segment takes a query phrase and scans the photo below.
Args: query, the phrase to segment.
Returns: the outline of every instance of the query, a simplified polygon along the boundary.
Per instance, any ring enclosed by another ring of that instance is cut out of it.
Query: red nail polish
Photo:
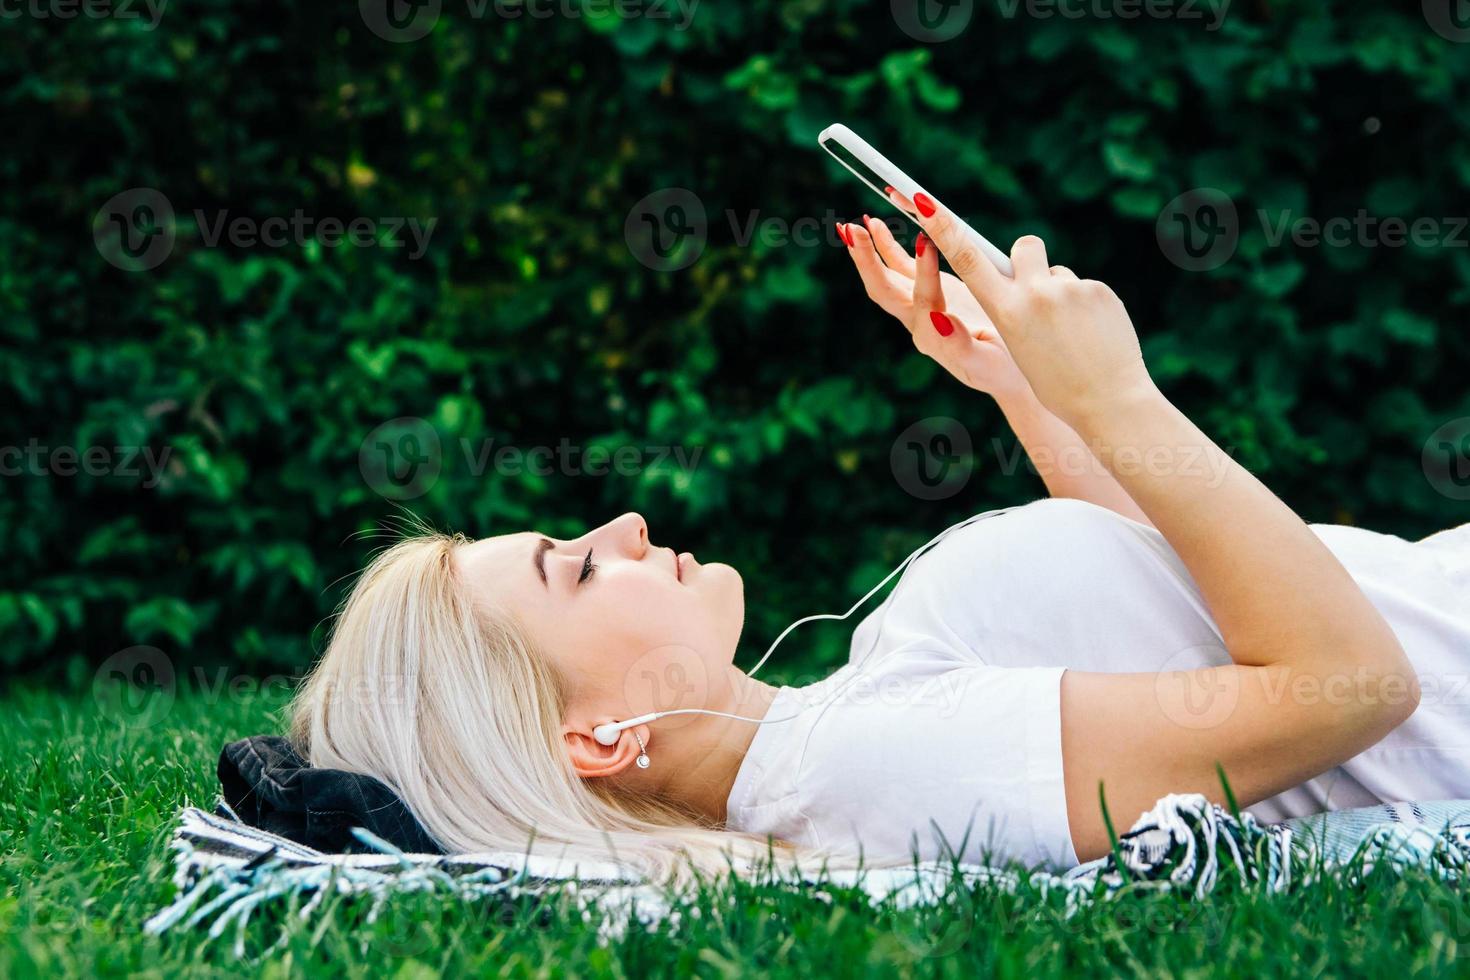
[[[944,313],[937,311],[931,311],[930,316],[931,320],[937,331],[941,336],[946,337],[950,336],[954,330],[953,324]]]
[[[916,257],[921,258],[923,257],[927,248],[929,240],[925,234],[922,232],[916,237],[915,248]]]
[[[936,206],[932,199],[925,193],[920,192],[915,195],[913,199],[913,203],[923,217],[932,217],[936,210]]]
[[[885,194],[889,195],[893,195],[897,193],[895,189],[891,186],[885,186]]]
[[[851,247],[852,243],[850,239],[844,223],[839,222],[835,226],[837,232],[841,240],[846,246]]]

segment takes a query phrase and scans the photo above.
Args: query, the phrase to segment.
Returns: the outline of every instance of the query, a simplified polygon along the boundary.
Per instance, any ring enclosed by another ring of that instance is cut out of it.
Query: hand
[[[989,262],[943,206],[921,193],[913,200],[920,224],[994,325],[1041,404],[1077,430],[1081,421],[1122,402],[1158,395],[1144,363],[1136,333],[1122,303],[1105,283],[1080,279],[1066,267],[1049,267],[1044,243],[1033,235],[1016,241],[1011,254],[1015,279],[1006,278]]]
[[[1000,402],[1030,394],[1027,382],[982,307],[958,278],[938,270],[937,252],[931,245],[917,262],[894,238],[885,223],[865,217],[863,223],[838,226],[846,241],[850,240],[849,253],[863,281],[869,298],[907,327],[917,348],[970,388],[988,393]],[[953,330],[947,338],[939,333],[940,322]]]

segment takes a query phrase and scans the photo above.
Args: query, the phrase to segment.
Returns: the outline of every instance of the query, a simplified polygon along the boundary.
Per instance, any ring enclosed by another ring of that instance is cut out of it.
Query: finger
[[[848,252],[858,270],[868,296],[884,310],[908,324],[911,301],[911,291],[902,287],[895,279],[904,280],[882,263],[874,249],[872,237],[861,227],[855,224],[842,226],[844,242],[850,241]]]
[[[927,235],[921,232],[916,242],[916,266],[912,299],[915,316],[927,316],[930,311],[944,311],[946,307],[939,270],[938,251],[928,239]]]
[[[1050,272],[1052,277],[1076,281],[1078,278],[1075,273],[1068,267],[1059,265],[1055,265],[1051,267]]]
[[[962,280],[992,320],[996,320],[996,312],[1002,299],[1014,285],[984,255],[977,244],[950,212],[926,193],[915,194],[914,203],[918,220],[932,243],[938,247],[948,261],[956,276]]]
[[[1033,281],[1050,277],[1050,271],[1044,244],[1040,238],[1034,235],[1026,235],[1018,239],[1012,247],[1011,256],[1017,282]]]
[[[931,310],[921,320],[914,335],[915,346],[922,353],[939,361],[967,385],[973,385],[973,381],[966,367],[975,346],[981,342],[981,334],[956,314],[945,311]]]
[[[912,215],[917,216],[916,210],[912,201],[900,192],[891,186],[886,186],[885,191],[890,201],[906,213]]]
[[[914,260],[896,240],[886,222],[872,219],[865,215],[864,222],[867,229],[870,233],[879,256],[889,268],[908,277],[913,279],[915,266]]]

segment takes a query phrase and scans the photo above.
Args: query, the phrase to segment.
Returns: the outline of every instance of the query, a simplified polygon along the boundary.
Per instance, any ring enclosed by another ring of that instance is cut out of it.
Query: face
[[[484,539],[462,547],[455,556],[459,572],[478,602],[507,611],[517,619],[539,651],[550,658],[568,682],[568,722],[595,724],[673,707],[700,707],[710,679],[723,675],[732,662],[743,623],[743,582],[730,565],[698,562],[693,555],[650,543],[646,521],[630,512],[574,540],[555,540],[531,531]]]

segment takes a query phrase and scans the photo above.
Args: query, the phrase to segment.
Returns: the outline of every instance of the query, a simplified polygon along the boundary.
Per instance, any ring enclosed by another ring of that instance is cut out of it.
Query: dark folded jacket
[[[230,743],[222,751],[217,769],[225,801],[244,822],[328,853],[360,852],[369,850],[350,833],[353,827],[361,827],[406,852],[442,853],[396,793],[381,781],[369,776],[337,770],[310,767],[284,737],[261,735]]]

